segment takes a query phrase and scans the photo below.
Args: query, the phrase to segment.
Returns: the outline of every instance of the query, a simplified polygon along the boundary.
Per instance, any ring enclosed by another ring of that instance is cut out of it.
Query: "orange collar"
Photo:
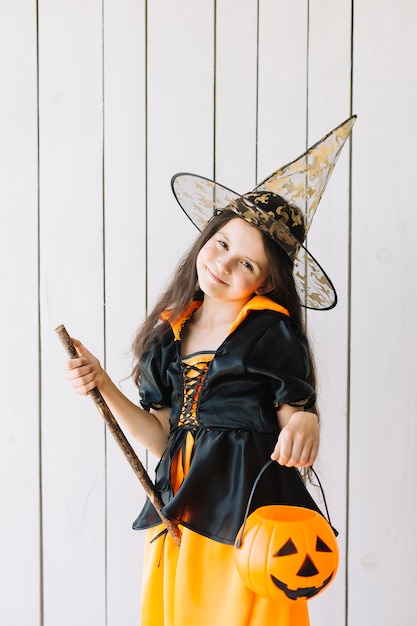
[[[251,311],[258,310],[270,310],[282,313],[290,317],[289,311],[266,296],[259,296],[257,295],[252,298],[242,309],[234,321],[229,331],[229,335],[236,329],[249,314]],[[169,322],[173,331],[175,340],[180,340],[182,329],[185,323],[201,305],[203,301],[192,301],[180,317],[175,320],[170,320],[170,310],[164,311],[161,315],[161,319]]]

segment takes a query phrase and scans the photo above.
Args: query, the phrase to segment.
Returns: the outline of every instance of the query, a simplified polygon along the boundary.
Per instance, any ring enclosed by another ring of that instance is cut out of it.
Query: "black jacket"
[[[285,403],[306,408],[314,405],[315,393],[309,383],[309,364],[307,340],[296,324],[285,314],[276,310],[254,310],[249,306],[244,319],[217,350],[206,375],[199,396],[196,410],[199,428],[193,430],[194,446],[190,469],[183,484],[174,497],[169,479],[171,462],[185,441],[187,429],[177,425],[183,402],[182,368],[180,353],[180,340],[170,328],[145,356],[141,368],[140,396],[143,408],[171,407],[169,442],[156,470],[156,485],[165,504],[163,512],[166,517],[208,537],[232,545],[242,522],[250,491],[258,472],[268,459],[275,445],[279,432],[276,412],[279,404]],[[250,510],[266,504],[290,504],[317,509],[295,468],[286,468],[274,463],[265,473],[256,490]],[[160,519],[148,501],[132,527],[139,530],[159,523]],[[253,302],[258,306],[275,306],[269,299],[256,297]]]

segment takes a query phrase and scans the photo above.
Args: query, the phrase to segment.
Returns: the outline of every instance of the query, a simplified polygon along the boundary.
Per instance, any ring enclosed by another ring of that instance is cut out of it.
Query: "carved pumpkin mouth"
[[[300,598],[304,598],[308,599],[315,596],[325,588],[329,584],[334,574],[334,570],[328,578],[324,581],[322,585],[318,587],[313,587],[299,588],[295,590],[290,590],[285,583],[281,581],[271,574],[271,578],[273,582],[288,598],[292,600],[296,600]]]

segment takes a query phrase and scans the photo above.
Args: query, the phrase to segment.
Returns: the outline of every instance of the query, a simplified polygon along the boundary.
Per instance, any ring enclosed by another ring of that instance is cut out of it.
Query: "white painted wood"
[[[216,22],[216,53],[215,130],[215,180],[240,193],[251,190],[256,185],[257,75],[257,4],[255,0],[230,0],[217,3]]]
[[[286,0],[278,2],[271,0],[263,0],[259,5],[259,93],[258,116],[258,163],[257,182],[259,182],[303,152],[306,140],[307,74],[307,49],[308,19],[307,2]]]
[[[66,383],[64,373],[65,355],[53,330],[60,323],[64,323],[71,334],[82,339],[89,349],[103,357],[103,247],[102,156],[103,148],[102,125],[102,49],[101,2],[70,1],[41,3],[39,7],[40,93],[40,205],[42,337],[42,468],[45,626],[105,624],[105,484],[104,423],[89,399],[76,397]]]
[[[138,391],[129,377],[131,369],[131,345],[134,333],[145,315],[146,300],[146,163],[145,36],[146,32],[145,3],[134,0],[107,0],[104,4],[104,80],[105,152],[104,170],[105,192],[105,275],[106,297],[106,367],[115,382],[134,402],[138,402]],[[108,626],[139,624],[139,618],[143,533],[132,531],[131,526],[145,500],[144,491],[112,436],[107,435],[107,592]],[[146,451],[126,434],[143,464],[146,464]]]
[[[214,4],[211,0],[197,3],[190,0],[183,0],[173,3],[167,0],[156,3],[149,3],[148,10],[148,184],[148,294],[150,304],[154,301],[176,266],[179,259],[195,238],[197,231],[180,209],[171,191],[170,180],[173,174],[182,171],[189,171],[211,176],[213,169],[213,84],[214,50],[213,38],[214,18]]]
[[[40,198],[40,232],[37,217],[36,13],[32,4],[0,1],[0,277],[2,366],[0,402],[0,487],[3,506],[0,521],[1,576],[0,623],[9,626],[117,625],[138,623],[143,537],[129,528],[144,499],[137,481],[89,399],[75,397],[64,380],[65,355],[52,329],[61,322],[105,362],[110,374],[134,400],[137,392],[129,381],[131,336],[196,232],[174,201],[169,182],[175,171],[188,170],[216,178],[242,192],[288,161],[350,114],[350,63],[353,58],[353,110],[359,117],[353,132],[352,237],[349,243],[349,146],[343,151],[310,231],[309,246],[335,281],[339,296],[339,307],[328,313],[312,313],[307,320],[317,354],[323,424],[323,440],[319,468],[335,525],[341,530],[342,563],[336,583],[310,604],[312,626],[414,625],[417,617],[415,556],[416,548],[415,374],[416,308],[412,255],[417,224],[413,196],[417,55],[414,33],[417,8],[408,0],[354,3],[354,39],[350,52],[350,2],[268,0],[147,2],[147,30],[144,0],[68,0],[39,2]],[[41,346],[38,350],[38,234],[40,238]],[[349,292],[349,249],[352,255],[352,288]],[[348,547],[346,581],[344,544]],[[345,617],[344,584],[348,585]],[[259,7],[259,48],[256,34]],[[41,576],[41,536],[44,572]]]
[[[349,233],[349,170],[350,142],[344,147],[315,216],[308,238],[308,247],[330,276],[335,285],[338,296],[338,303],[335,309],[327,312],[309,312],[307,318],[307,325],[315,356],[318,380],[319,405],[321,416],[321,448],[316,467],[324,488],[333,524],[339,531],[338,541],[340,553],[339,569],[335,580],[325,592],[309,603],[312,625],[343,624],[345,619],[346,551],[346,481],[347,436],[348,314]],[[310,4],[309,14],[308,85],[308,147],[350,116],[351,64],[351,1],[336,2],[322,1]],[[314,492],[319,501],[319,491]]]
[[[263,172],[260,179],[298,156],[309,146],[343,120],[349,103],[350,75],[340,70],[342,61],[349,67],[350,57],[350,20],[345,7],[328,3],[311,4],[307,12],[307,3],[271,3],[260,4],[260,48],[259,167]],[[320,393],[319,400],[322,422],[322,442],[320,456],[316,466],[325,489],[332,519],[339,531],[343,531],[345,516],[346,398],[346,356],[346,303],[340,314],[315,312],[308,316],[308,330],[317,365]],[[344,286],[346,291],[348,190],[346,183],[347,159],[344,167],[345,181],[339,172],[340,183],[335,182],[336,189],[333,194],[334,200],[342,203],[343,221],[338,214],[333,217],[336,235],[344,241],[345,251],[342,258],[338,258],[336,245],[332,257],[329,253],[329,209],[322,221],[315,219],[311,244],[313,252],[326,265],[326,255],[329,264],[342,265]],[[309,602],[311,624],[325,626],[344,622],[344,538],[341,534],[341,565],[336,582],[319,597]],[[330,338],[342,329],[344,336],[340,342],[341,349],[334,351]],[[347,17],[335,33],[332,23],[341,15],[341,9]],[[337,98],[325,100],[323,92],[337,90]],[[319,490],[312,489],[313,494],[324,510]],[[335,407],[340,412],[335,417]],[[344,168],[340,162],[338,168]]]
[[[147,234],[148,247],[147,264],[147,300],[150,308],[172,274],[179,260],[194,240],[198,232],[181,210],[171,191],[170,180],[176,172],[189,171],[211,176],[213,169],[213,132],[214,4],[211,0],[196,4],[190,0],[181,0],[174,3],[164,0],[157,3],[148,3],[147,54]],[[150,454],[149,472],[152,478],[156,459]]]
[[[1,2],[0,7],[0,146],[0,343],[2,350],[0,365],[0,483],[1,505],[0,528],[0,623],[15,626],[28,623],[39,626],[41,613],[39,451],[38,310],[37,182],[37,79],[36,56],[36,14],[33,2],[10,3]]]
[[[416,399],[416,348],[417,344],[414,257],[417,222],[415,207],[415,165],[414,152],[417,138],[416,109],[417,47],[414,31],[417,18],[417,6],[410,2],[392,3],[369,0],[355,7],[354,38],[354,105],[361,117],[353,143],[353,184],[352,349],[350,473],[349,508],[349,623],[361,626],[377,621],[384,626],[395,624],[415,624],[417,617],[417,574],[415,563],[417,544],[416,521],[417,471],[415,449],[417,438],[415,413]]]

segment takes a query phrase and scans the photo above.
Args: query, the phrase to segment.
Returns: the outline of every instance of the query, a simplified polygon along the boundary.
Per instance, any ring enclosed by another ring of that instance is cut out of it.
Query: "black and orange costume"
[[[152,505],[148,501],[134,524],[135,529],[147,529],[141,626],[173,626],[226,624],[230,626],[274,625],[279,608],[276,604],[256,596],[243,583],[234,565],[233,544],[243,519],[251,488],[257,475],[274,448],[279,432],[276,409],[284,403],[309,409],[315,403],[315,392],[309,384],[309,364],[306,338],[285,309],[266,297],[256,295],[242,310],[222,345],[213,353],[181,356],[181,329],[201,302],[193,302],[182,318],[171,325],[165,324],[165,331],[144,357],[141,368],[141,403],[145,409],[171,407],[170,434],[166,449],[156,469],[156,485],[165,504],[164,515],[178,523],[183,533],[181,548],[177,547],[170,536],[166,534]],[[276,463],[269,468],[252,501],[252,509],[267,504],[293,504],[318,510],[296,469],[282,467]]]

